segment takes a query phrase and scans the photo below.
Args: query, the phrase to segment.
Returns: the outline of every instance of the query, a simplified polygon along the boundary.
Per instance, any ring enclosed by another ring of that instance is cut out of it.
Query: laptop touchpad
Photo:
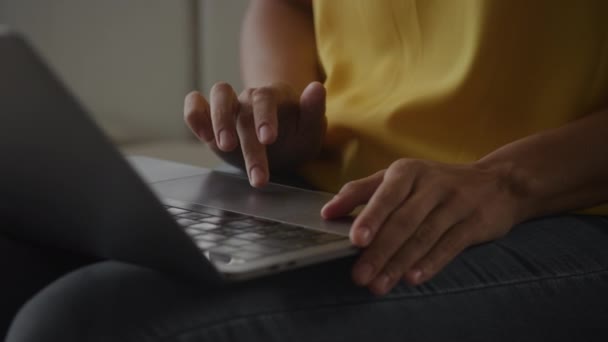
[[[151,185],[161,198],[165,198],[217,208],[308,227],[320,229],[347,236],[351,224],[347,221],[326,221],[321,218],[320,211],[324,204],[332,198],[333,194],[295,188],[272,183],[261,189],[252,188],[246,178],[235,175],[210,170],[206,173],[190,177],[160,182]]]

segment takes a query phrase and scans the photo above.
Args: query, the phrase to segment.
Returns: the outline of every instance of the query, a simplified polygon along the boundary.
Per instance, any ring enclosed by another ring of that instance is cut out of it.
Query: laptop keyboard
[[[299,249],[326,244],[348,238],[338,235],[321,232],[297,226],[218,209],[205,207],[201,207],[193,211],[166,205],[167,210],[193,239],[199,248],[204,251],[208,257],[210,252],[217,256],[225,256],[229,260],[243,262]]]

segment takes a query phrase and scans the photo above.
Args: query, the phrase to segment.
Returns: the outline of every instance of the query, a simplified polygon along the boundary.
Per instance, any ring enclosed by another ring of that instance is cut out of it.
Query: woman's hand
[[[356,245],[365,248],[353,269],[353,279],[359,285],[369,287],[375,294],[386,294],[402,279],[413,285],[421,284],[435,275],[459,253],[469,246],[503,237],[518,221],[516,192],[510,182],[508,170],[504,171],[485,169],[475,164],[465,165],[450,165],[427,161],[408,159],[402,159],[395,162],[388,168],[366,178],[347,183],[341,190],[322,210],[323,217],[330,219],[346,215],[362,204],[368,203],[354,221],[351,230],[351,240]]]
[[[225,83],[217,83],[211,90],[209,103],[199,92],[191,92],[185,99],[184,119],[195,135],[210,146],[220,157],[233,164],[244,166],[252,186],[261,187],[268,182],[270,169],[285,169],[293,167],[299,163],[315,158],[320,151],[323,136],[326,128],[325,107],[325,88],[318,82],[312,82],[298,95],[288,84],[279,83],[264,87],[249,89],[242,92],[238,97],[231,86]]]

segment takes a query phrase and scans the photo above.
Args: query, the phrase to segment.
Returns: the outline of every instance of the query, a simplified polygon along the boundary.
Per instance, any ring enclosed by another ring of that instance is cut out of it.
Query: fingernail
[[[371,236],[371,232],[369,228],[365,227],[360,227],[358,230],[358,237],[362,245],[366,245],[369,244]]]
[[[390,279],[386,274],[382,274],[377,281],[377,283],[376,283],[379,289],[384,292],[385,291],[387,290],[389,283]]]
[[[268,124],[263,124],[259,129],[259,136],[262,143],[270,142],[272,133],[270,128]]]
[[[373,268],[371,264],[367,263],[363,263],[356,266],[354,273],[355,273],[357,282],[362,285],[366,285],[371,279],[373,272]]]
[[[221,130],[219,136],[219,145],[223,148],[229,148],[232,144],[232,134],[226,130]]]
[[[414,282],[414,283],[419,284],[422,278],[422,271],[418,269],[416,269],[411,272],[411,277]]]
[[[324,209],[329,206],[336,201],[336,197],[333,197],[333,198],[326,202],[323,208]]]
[[[251,186],[256,186],[261,185],[264,181],[264,174],[260,168],[256,166],[251,169],[250,174]]]
[[[330,205],[331,204],[331,200],[330,202],[327,202],[321,209],[321,213],[324,213]]]

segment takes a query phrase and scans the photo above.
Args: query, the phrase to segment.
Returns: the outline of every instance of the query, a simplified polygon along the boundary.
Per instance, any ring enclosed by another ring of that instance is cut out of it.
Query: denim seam
[[[296,313],[320,310],[339,307],[344,308],[349,307],[353,307],[370,304],[384,303],[402,299],[415,300],[423,298],[462,294],[473,291],[491,290],[505,287],[538,283],[550,280],[561,280],[587,277],[585,276],[608,274],[608,268],[601,269],[572,274],[553,276],[540,277],[532,279],[510,281],[480,286],[473,286],[461,289],[443,291],[425,294],[410,295],[390,296],[390,298],[376,298],[372,301],[368,300],[363,300],[347,302],[336,304],[327,304],[290,310],[274,310],[241,316],[201,325],[195,325],[186,329],[164,336],[159,336],[164,342],[182,335],[187,334],[200,327],[205,326],[204,330],[209,330],[252,318],[256,318],[271,317],[278,314]]]

